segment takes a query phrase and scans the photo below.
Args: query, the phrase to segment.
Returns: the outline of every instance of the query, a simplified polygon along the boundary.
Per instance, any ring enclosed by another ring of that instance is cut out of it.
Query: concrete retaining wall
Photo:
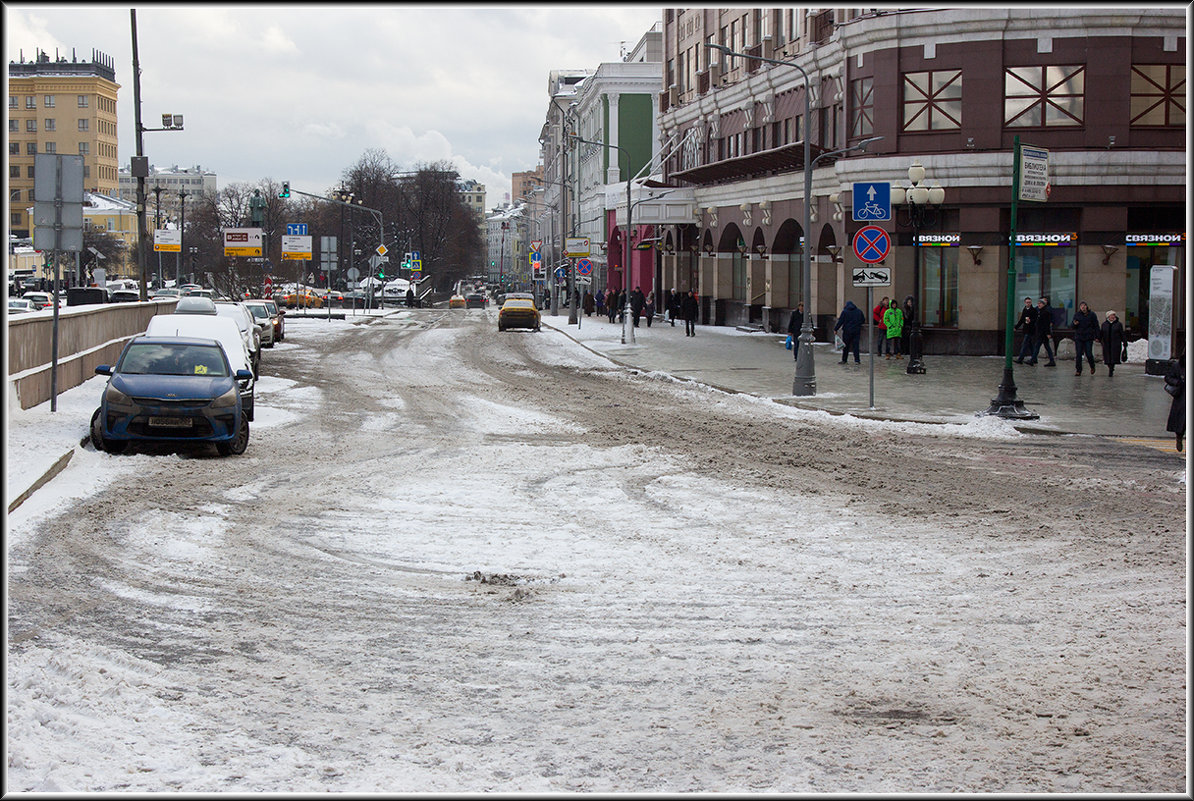
[[[59,308],[58,328],[57,392],[61,393],[91,378],[97,365],[114,363],[129,338],[145,331],[151,316],[173,312],[177,299],[163,299],[142,303],[99,304]],[[53,325],[53,311],[44,310],[36,313],[10,316],[7,323],[8,345],[8,378],[9,408],[27,409],[49,400],[51,396]]]

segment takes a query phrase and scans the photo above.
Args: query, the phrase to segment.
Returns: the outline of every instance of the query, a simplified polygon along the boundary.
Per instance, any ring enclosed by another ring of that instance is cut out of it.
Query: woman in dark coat
[[[1100,340],[1102,348],[1102,358],[1104,363],[1108,368],[1108,375],[1113,376],[1115,365],[1121,363],[1121,354],[1126,342],[1126,337],[1122,323],[1118,319],[1115,311],[1107,311],[1105,319],[1100,328]]]
[[[1185,429],[1185,413],[1184,396],[1185,354],[1183,353],[1178,360],[1171,362],[1164,379],[1167,391],[1172,395],[1172,403],[1167,422],[1166,430],[1174,433],[1176,437],[1176,448],[1180,453],[1183,448],[1183,441]]]
[[[1093,342],[1099,337],[1100,325],[1096,315],[1089,308],[1088,304],[1083,300],[1073,318],[1072,325],[1076,349],[1076,375],[1081,375],[1083,355],[1085,356],[1090,366],[1091,375],[1095,373],[1095,363],[1093,355]]]

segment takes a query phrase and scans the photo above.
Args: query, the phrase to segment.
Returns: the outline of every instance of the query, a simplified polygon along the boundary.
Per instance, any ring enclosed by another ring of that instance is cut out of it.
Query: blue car
[[[214,339],[140,336],[129,341],[115,366],[103,365],[96,367],[97,374],[110,376],[98,408],[92,418],[90,432],[95,449],[119,454],[132,442],[213,443],[221,455],[241,454],[246,450],[249,437],[249,422],[243,412],[238,382],[252,378],[251,371],[244,369],[233,371],[221,344]]]

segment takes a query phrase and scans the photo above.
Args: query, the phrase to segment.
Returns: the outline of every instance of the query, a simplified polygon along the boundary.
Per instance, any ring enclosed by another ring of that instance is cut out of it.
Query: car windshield
[[[505,309],[533,309],[534,306],[532,301],[520,299],[510,299],[512,300],[507,300],[503,307]]]
[[[247,305],[255,318],[262,319],[269,317],[269,313],[265,307],[257,304]]]
[[[229,375],[227,364],[219,345],[171,343],[134,343],[129,346],[116,369],[118,373],[160,375],[201,375],[207,377],[223,377]]]

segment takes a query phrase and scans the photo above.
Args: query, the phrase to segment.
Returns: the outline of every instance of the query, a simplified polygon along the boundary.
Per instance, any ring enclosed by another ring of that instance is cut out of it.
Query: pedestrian
[[[1052,311],[1048,304],[1047,298],[1040,298],[1038,302],[1034,334],[1034,344],[1031,359],[1027,362],[1030,366],[1037,364],[1039,350],[1042,344],[1049,359],[1045,367],[1055,367],[1054,351],[1050,343],[1050,339],[1052,331]]]
[[[912,295],[906,296],[902,310],[903,315],[902,318],[904,325],[902,329],[901,341],[903,345],[903,352],[907,354],[911,354],[911,328],[912,322],[915,316],[915,303]]]
[[[682,299],[681,310],[682,316],[685,321],[686,336],[695,336],[695,323],[699,308],[696,294],[694,290],[690,290],[688,294]]]
[[[640,286],[635,286],[630,296],[630,301],[634,327],[638,327],[640,318],[645,304],[645,300]]]
[[[1182,452],[1185,427],[1184,387],[1185,383],[1185,356],[1184,351],[1178,359],[1170,362],[1164,379],[1166,392],[1172,396],[1171,408],[1168,417],[1166,430],[1174,433],[1176,437],[1176,451]]]
[[[409,309],[414,307],[415,295],[412,287],[408,287],[405,298],[406,305]]]
[[[675,320],[679,313],[679,295],[673,287],[669,292],[666,301],[666,309],[668,318],[671,326],[675,327]]]
[[[1095,363],[1093,355],[1093,343],[1100,333],[1100,324],[1097,317],[1089,308],[1088,304],[1084,301],[1079,304],[1079,309],[1075,314],[1072,323],[1076,348],[1076,375],[1082,375],[1082,360],[1084,355],[1090,366],[1090,371],[1093,376],[1095,369]]]
[[[892,299],[888,308],[884,315],[884,323],[888,346],[888,352],[886,357],[889,361],[893,355],[900,360],[904,359],[900,347],[901,338],[904,322],[903,313],[897,304],[896,300]]]
[[[586,317],[592,316],[595,306],[594,298],[591,292],[587,288],[584,292],[583,301],[583,310]]]
[[[885,295],[880,302],[876,305],[872,311],[872,318],[874,325],[874,341],[872,344],[872,351],[877,355],[883,353],[886,347],[886,336],[885,327],[883,321],[883,316],[888,306],[889,298]]]
[[[1016,363],[1023,364],[1026,356],[1030,356],[1035,350],[1034,345],[1037,311],[1030,297],[1026,297],[1018,320],[1014,326],[1014,330],[1023,330],[1023,336]]]
[[[605,299],[606,293],[601,291],[597,291],[594,298],[595,304],[595,310],[598,315],[604,315],[605,311]]]
[[[607,289],[606,307],[608,318],[610,323],[614,323],[615,321],[617,305],[617,293],[611,288]]]
[[[834,332],[841,330],[843,344],[841,364],[847,364],[847,354],[852,350],[856,364],[860,363],[859,350],[859,344],[862,328],[866,318],[863,313],[852,301],[847,300],[834,328]]]
[[[648,294],[645,300],[644,308],[646,319],[647,327],[650,328],[655,314],[655,295],[652,289]]]
[[[797,344],[799,338],[803,327],[804,307],[803,302],[798,302],[796,309],[791,314],[787,330],[793,341],[793,351],[795,360],[799,358],[799,348]]]
[[[1126,342],[1126,337],[1123,325],[1118,319],[1115,311],[1111,310],[1106,312],[1105,319],[1101,326],[1099,339],[1102,346],[1102,358],[1105,365],[1107,365],[1109,377],[1113,376],[1115,365],[1121,363],[1121,354]]]

